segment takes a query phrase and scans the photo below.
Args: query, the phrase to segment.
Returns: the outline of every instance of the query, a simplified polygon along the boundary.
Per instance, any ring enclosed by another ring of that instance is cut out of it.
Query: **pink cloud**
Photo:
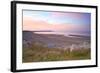
[[[23,18],[23,30],[45,30],[49,28],[50,26],[51,25],[47,25],[49,24],[43,21],[36,21],[31,18]]]
[[[80,13],[70,12],[63,13],[65,12],[52,12],[51,16],[52,14],[52,17],[63,17],[67,16],[71,18],[75,18],[73,17],[78,18],[83,18],[85,16]]]
[[[39,20],[35,20],[29,17],[24,17],[23,20],[23,30],[28,30],[32,31],[39,30],[46,30],[59,31],[69,31],[76,30],[80,30],[84,29],[84,27],[78,26],[76,26],[72,24],[49,24],[48,22]]]

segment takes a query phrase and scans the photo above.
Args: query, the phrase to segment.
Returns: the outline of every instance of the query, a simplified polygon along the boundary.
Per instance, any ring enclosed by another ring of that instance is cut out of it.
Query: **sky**
[[[47,11],[37,11],[27,10],[23,10],[23,30],[29,30],[33,31],[44,30],[59,31],[64,31],[68,32],[66,31],[75,32],[82,32],[80,33],[86,32],[86,33],[90,32],[91,19],[91,15],[90,13],[86,13],[72,12],[63,12]]]

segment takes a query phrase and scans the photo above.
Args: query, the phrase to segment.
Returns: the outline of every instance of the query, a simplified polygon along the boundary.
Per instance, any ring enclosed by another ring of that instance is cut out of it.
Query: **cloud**
[[[51,15],[53,17],[67,17],[81,19],[79,18],[84,18],[84,15],[86,14],[82,13],[76,12],[78,13],[74,12],[52,12]]]
[[[34,20],[33,18],[29,17],[24,17],[23,20],[23,30],[37,31],[38,30],[46,30],[59,31],[82,31],[87,30],[86,27],[87,26],[77,25],[76,26],[73,24],[62,24],[54,23],[56,24],[51,24],[46,21],[38,20]]]

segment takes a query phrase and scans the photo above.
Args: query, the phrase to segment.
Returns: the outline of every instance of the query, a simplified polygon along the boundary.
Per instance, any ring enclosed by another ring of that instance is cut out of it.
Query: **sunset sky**
[[[33,31],[44,30],[59,31],[69,31],[80,32],[84,32],[88,33],[90,32],[91,18],[91,14],[89,13],[84,13],[68,12],[62,12],[46,11],[33,11],[23,10],[23,30],[28,30]]]

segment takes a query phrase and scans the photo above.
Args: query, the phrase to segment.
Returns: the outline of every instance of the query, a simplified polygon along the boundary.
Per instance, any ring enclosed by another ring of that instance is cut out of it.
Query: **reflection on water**
[[[35,32],[33,33],[40,34],[55,34],[67,36],[71,34],[77,35],[81,35],[90,36],[90,33],[85,33],[81,32],[83,33],[79,32]]]

